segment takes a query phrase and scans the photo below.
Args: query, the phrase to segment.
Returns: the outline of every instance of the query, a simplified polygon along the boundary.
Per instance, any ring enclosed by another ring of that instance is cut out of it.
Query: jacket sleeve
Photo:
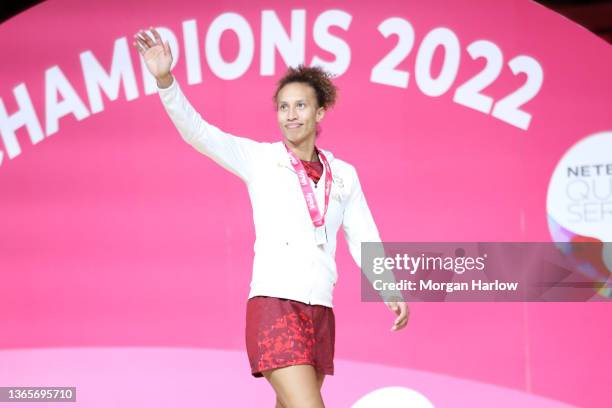
[[[352,180],[352,184],[343,218],[343,228],[346,240],[348,244],[349,250],[354,260],[370,283],[373,285],[375,280],[381,280],[385,282],[395,282],[394,271],[387,271],[381,274],[373,274],[373,268],[369,265],[362,265],[362,259],[372,259],[378,257],[386,257],[385,250],[380,238],[378,230],[364,195],[355,169],[351,168],[353,173]],[[403,300],[401,292],[394,290],[386,290],[378,292],[383,301]],[[368,243],[368,253],[366,257],[362,257],[363,243]]]
[[[176,79],[166,88],[157,88],[159,96],[168,115],[184,140],[200,152],[239,177],[248,184],[253,176],[253,164],[262,144],[249,139],[231,135],[206,122],[190,103],[182,91]]]
[[[361,242],[380,242],[380,238],[378,230],[366,201],[355,169],[351,167],[352,173],[351,182],[351,187],[344,212],[343,221],[343,226],[345,237],[347,241],[351,255],[358,266],[361,267]]]

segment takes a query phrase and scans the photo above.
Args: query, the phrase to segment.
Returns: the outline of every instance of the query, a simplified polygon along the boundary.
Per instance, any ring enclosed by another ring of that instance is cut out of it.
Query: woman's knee
[[[324,405],[320,395],[316,396],[312,395],[314,396],[308,397],[303,398],[298,396],[292,396],[289,400],[284,402],[284,405],[280,405],[284,408],[324,408]]]
[[[319,382],[314,368],[310,365],[298,365],[270,370],[263,372],[264,377],[270,382],[276,393],[278,399],[285,408],[322,408],[324,407],[320,392]]]

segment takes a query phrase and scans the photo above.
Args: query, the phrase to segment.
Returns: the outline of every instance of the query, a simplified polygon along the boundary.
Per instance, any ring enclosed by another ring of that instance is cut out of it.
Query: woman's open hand
[[[158,32],[151,26],[150,30],[153,34],[153,39],[143,30],[139,30],[135,36],[133,44],[143,58],[149,71],[157,80],[159,85],[170,78],[170,70],[173,58],[171,52],[168,42],[163,42]]]
[[[405,328],[408,322],[409,314],[410,314],[408,306],[406,302],[400,301],[393,301],[389,302],[384,302],[390,310],[398,316],[394,321],[391,331],[396,331]]]

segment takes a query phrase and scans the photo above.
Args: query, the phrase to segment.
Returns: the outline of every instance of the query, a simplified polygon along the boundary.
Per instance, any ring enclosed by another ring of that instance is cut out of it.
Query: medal
[[[317,245],[322,245],[326,243],[327,243],[327,234],[325,225],[319,227],[315,227],[315,240]]]

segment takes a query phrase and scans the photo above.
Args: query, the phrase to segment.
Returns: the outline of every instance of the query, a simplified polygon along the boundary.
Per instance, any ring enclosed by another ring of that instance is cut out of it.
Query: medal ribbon
[[[320,227],[324,225],[325,217],[328,208],[329,198],[331,190],[332,180],[332,175],[330,166],[325,156],[320,150],[315,147],[315,150],[319,156],[325,169],[325,190],[324,211],[322,215],[319,209],[315,196],[306,171],[302,163],[292,151],[285,145],[287,151],[290,158],[290,161],[297,175],[299,183],[301,187],[307,207],[313,223],[316,227]]]

